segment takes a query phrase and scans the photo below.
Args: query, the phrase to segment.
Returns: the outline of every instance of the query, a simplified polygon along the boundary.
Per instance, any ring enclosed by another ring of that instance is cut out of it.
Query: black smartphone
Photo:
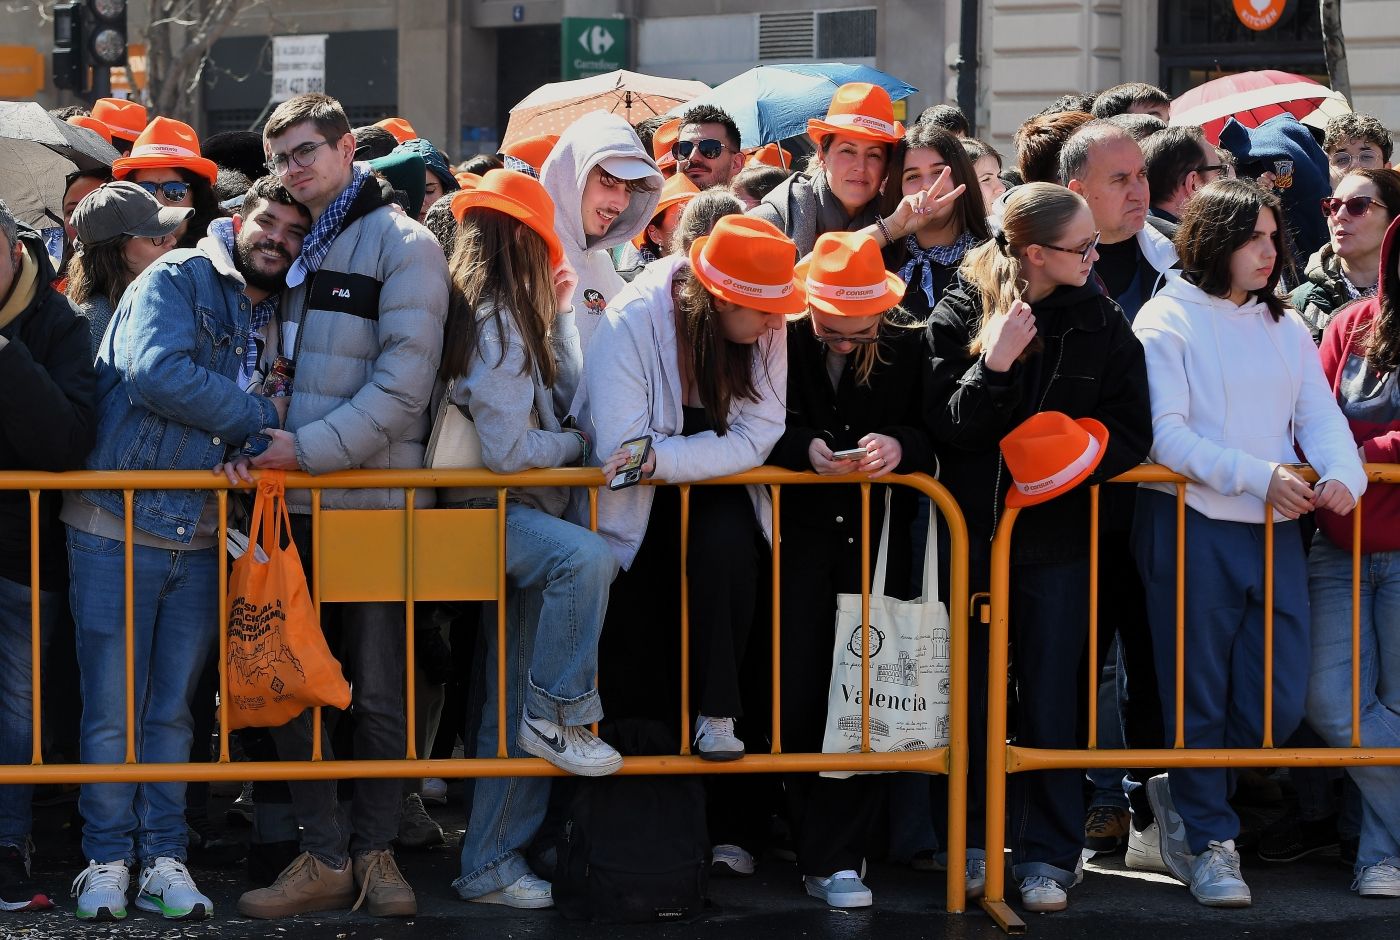
[[[255,433],[248,436],[240,450],[240,455],[249,458],[257,457],[265,451],[271,443],[270,436],[260,433]]]
[[[610,489],[619,490],[637,484],[642,478],[642,467],[650,453],[652,438],[648,435],[621,443],[620,447],[629,451],[630,456],[627,461],[617,472],[609,484]]]

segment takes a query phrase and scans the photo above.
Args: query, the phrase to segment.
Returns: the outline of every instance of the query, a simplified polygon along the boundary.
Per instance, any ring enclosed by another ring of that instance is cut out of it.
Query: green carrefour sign
[[[625,68],[628,63],[630,21],[624,18],[575,18],[567,17],[562,19],[561,38],[561,77],[565,80],[587,77]]]

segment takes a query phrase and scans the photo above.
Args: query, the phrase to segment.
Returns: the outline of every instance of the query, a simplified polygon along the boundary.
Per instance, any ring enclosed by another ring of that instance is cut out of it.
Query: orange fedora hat
[[[732,215],[721,218],[710,234],[696,239],[690,249],[690,261],[693,273],[711,294],[744,307],[775,314],[795,314],[804,311],[807,302],[805,288],[794,276],[796,245],[770,222],[750,216]]]
[[[451,197],[451,212],[460,224],[466,213],[475,209],[487,209],[501,212],[518,220],[540,235],[548,247],[551,264],[557,266],[564,258],[563,247],[554,229],[555,211],[554,202],[539,181],[526,174],[511,170],[497,169],[484,174],[475,188],[461,190]]]
[[[375,123],[375,125],[389,132],[396,140],[400,144],[416,139],[420,136],[408,121],[399,117],[390,117]]]
[[[687,177],[682,174],[676,174],[667,178],[662,188],[659,202],[652,218],[660,216],[672,206],[687,203],[702,191]],[[645,227],[633,240],[634,246],[641,248],[646,239]]]
[[[770,166],[789,171],[793,168],[792,155],[776,143],[769,143],[746,152],[746,167],[761,166]]]
[[[66,119],[67,123],[74,126],[91,130],[108,143],[112,143],[112,133],[106,124],[94,118],[80,115],[76,115]]]
[[[805,285],[810,306],[825,313],[841,316],[869,316],[883,313],[898,304],[905,292],[905,285],[898,275],[885,270],[882,253],[873,237],[856,232],[829,232],[819,237],[812,252],[797,265],[795,274]]]
[[[217,181],[218,167],[211,161],[202,157],[197,135],[189,125],[166,117],[156,117],[135,141],[130,156],[119,159],[113,165],[114,179],[124,179],[137,170],[155,168],[184,168],[203,176],[212,184]]]
[[[664,172],[669,169],[675,169],[677,162],[673,150],[681,128],[681,118],[675,118],[663,124],[654,132],[652,140],[652,153],[660,169]]]
[[[521,161],[538,171],[542,168],[543,164],[559,141],[559,134],[550,134],[527,137],[515,142],[501,150],[502,155],[512,157]]]
[[[116,98],[101,98],[96,101],[91,110],[91,118],[105,124],[112,136],[133,142],[141,135],[148,123],[147,109],[138,102]]]
[[[877,142],[893,144],[903,137],[905,130],[902,124],[895,120],[892,101],[887,91],[878,85],[858,82],[840,86],[833,97],[824,119],[811,119],[808,123],[807,134],[820,149],[822,139],[830,135],[843,135]]]
[[[1000,448],[1013,482],[1006,496],[1007,507],[1026,507],[1045,502],[1067,492],[1085,480],[1099,464],[1106,451],[1109,434],[1103,423],[1091,418],[1073,419],[1063,413],[1051,411],[1033,414],[1002,439]]]

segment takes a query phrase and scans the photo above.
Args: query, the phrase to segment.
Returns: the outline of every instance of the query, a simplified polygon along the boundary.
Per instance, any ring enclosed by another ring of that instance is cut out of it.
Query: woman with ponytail
[[[970,532],[970,590],[988,591],[991,541],[1010,482],[998,449],[1001,439],[1033,414],[1049,411],[1100,421],[1108,430],[1106,453],[1085,484],[1101,483],[1140,463],[1149,449],[1151,419],[1143,353],[1119,307],[1090,279],[1098,237],[1088,205],[1080,196],[1052,183],[1031,183],[1015,189],[1007,199],[1000,232],[990,241],[968,252],[959,272],[962,283],[945,294],[930,316],[927,333],[930,355],[924,414],[941,461],[941,479],[961,506]],[[1021,511],[1012,546],[1011,634],[1020,744],[1041,748],[1082,746],[1079,676],[1085,660],[1088,616],[1088,491],[1082,485],[1062,497]],[[1067,890],[1079,880],[1085,806],[1082,772],[1070,770],[1015,774],[1009,799],[1014,870],[1027,911],[1058,911],[1067,905]],[[974,809],[969,820],[969,882],[985,822]],[[974,661],[968,669],[973,685],[970,715],[985,715],[977,682],[988,673]],[[985,653],[986,643],[973,638],[970,648]],[[974,748],[986,737],[970,728]],[[981,782],[973,779],[968,792],[980,792]],[[971,767],[983,763],[974,752]]]

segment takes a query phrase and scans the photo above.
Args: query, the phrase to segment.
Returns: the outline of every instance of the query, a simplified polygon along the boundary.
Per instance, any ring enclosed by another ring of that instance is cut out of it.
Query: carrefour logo
[[[611,31],[600,25],[595,25],[590,29],[585,30],[579,37],[579,41],[584,50],[595,56],[603,55],[616,43]]]

